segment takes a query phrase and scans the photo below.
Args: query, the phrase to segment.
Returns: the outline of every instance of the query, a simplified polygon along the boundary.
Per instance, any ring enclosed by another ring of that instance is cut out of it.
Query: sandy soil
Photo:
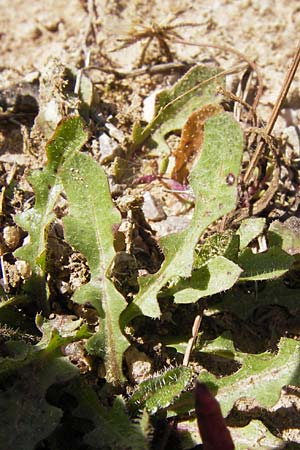
[[[56,56],[62,61],[80,66],[87,44],[91,49],[91,61],[101,59],[100,55],[117,47],[118,40],[135,25],[151,26],[152,21],[163,25],[179,10],[184,11],[173,23],[199,23],[198,27],[184,27],[176,29],[184,39],[195,43],[227,45],[235,48],[257,62],[263,75],[265,88],[262,104],[271,106],[277,95],[287,67],[296,47],[300,29],[300,6],[298,0],[256,1],[247,0],[227,1],[167,1],[163,2],[155,1],[146,2],[142,1],[80,1],[46,0],[40,1],[2,0],[0,21],[1,33],[0,47],[1,51],[1,85],[20,79],[20,75],[27,75],[30,71],[42,69],[49,57]],[[192,58],[196,62],[213,58],[226,68],[236,64],[237,60],[232,54],[212,49],[207,50],[176,44],[170,45],[180,59]],[[141,42],[136,45],[115,53],[108,53],[112,61],[124,68],[130,68],[135,64]],[[290,106],[294,109],[299,109],[299,78],[294,84],[289,94]]]
[[[0,0],[0,50],[1,54],[0,73],[0,91],[25,80],[30,80],[44,69],[49,59],[54,57],[66,65],[81,69],[85,64],[112,68],[127,72],[136,68],[146,39],[138,40],[128,47],[115,51],[129,34],[136,36],[138,32],[148,30],[148,37],[154,22],[162,26],[182,24],[174,29],[179,36],[173,36],[167,41],[176,61],[217,64],[227,70],[245,62],[231,51],[218,48],[196,47],[197,43],[234,48],[257,63],[263,77],[264,89],[258,111],[264,120],[268,119],[295,50],[300,32],[300,2],[296,0],[238,0],[234,1],[222,0],[183,0],[179,1],[113,0]],[[136,113],[142,110],[142,100],[155,86],[151,81],[135,80],[122,98],[121,104],[123,111],[118,110],[118,92],[111,92],[110,100],[115,103],[116,115],[123,130],[129,132]],[[14,130],[0,132],[0,157],[7,170],[15,159],[29,166],[39,166],[42,159],[24,153],[24,138]],[[276,125],[276,133],[280,135],[289,125],[300,126],[300,81],[298,72]],[[167,61],[167,55],[154,39],[145,56],[145,63],[154,64]],[[91,73],[93,81],[102,83],[102,71],[95,71]],[[100,94],[105,100],[109,99],[104,86],[98,85]],[[291,436],[294,441],[300,442],[300,434],[293,429]],[[195,45],[176,43],[180,38]],[[161,78],[162,85],[173,80]],[[127,113],[130,118],[128,123],[124,118]]]

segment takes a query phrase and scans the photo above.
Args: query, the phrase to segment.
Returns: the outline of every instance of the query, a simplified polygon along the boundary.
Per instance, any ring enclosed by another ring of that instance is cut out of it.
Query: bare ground
[[[121,72],[129,72],[137,68],[143,49],[154,23],[164,26],[182,24],[174,30],[181,36],[169,35],[167,42],[174,61],[213,64],[229,69],[245,62],[243,58],[224,48],[201,47],[175,42],[181,38],[193,44],[213,45],[234,48],[251,60],[256,62],[262,75],[264,88],[258,111],[263,120],[268,119],[295,49],[300,31],[300,4],[297,0],[257,1],[198,1],[124,1],[84,0],[80,1],[48,0],[1,0],[0,35],[1,62],[0,69],[0,90],[11,92],[11,87],[26,80],[30,82],[44,72],[50,58],[56,58],[59,63],[81,69],[85,65],[101,67],[101,70],[90,70],[90,75],[98,88],[99,95],[106,119],[112,116],[116,125],[125,133],[129,134],[132,125],[142,112],[144,98],[154,89],[172,83],[175,76],[135,77],[123,82],[114,81],[104,70],[112,68]],[[0,131],[0,156],[2,180],[11,169],[14,161],[24,168],[41,166],[44,157],[42,148],[34,153],[26,151],[26,131],[32,125],[25,121],[21,134],[18,119],[13,112],[10,117],[0,112],[0,123],[5,124]],[[275,128],[277,134],[288,133],[287,127],[300,125],[300,89],[298,72]],[[277,420],[285,420],[287,425],[279,428],[286,428],[285,437],[299,443],[300,438],[295,409],[299,407],[299,399],[294,395],[284,395],[277,408],[286,407]],[[171,55],[154,38],[145,54],[144,63],[152,65],[166,62]],[[134,36],[146,30],[147,35],[126,48],[116,50],[130,33]],[[153,225],[160,235],[174,230],[163,216],[161,222],[155,218]],[[174,202],[165,200],[165,212],[175,209]],[[299,217],[298,202],[293,204],[293,213]],[[236,82],[233,76],[229,82],[229,89]],[[299,153],[299,144],[294,139],[295,151]],[[12,93],[11,104],[13,110],[16,100]],[[23,170],[18,175],[24,185]],[[142,175],[135,168],[134,177]]]

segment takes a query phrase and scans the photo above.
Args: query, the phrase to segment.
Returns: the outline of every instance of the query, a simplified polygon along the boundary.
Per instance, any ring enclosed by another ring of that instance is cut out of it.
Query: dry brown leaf
[[[199,156],[203,141],[204,129],[204,123],[210,117],[223,111],[223,108],[217,104],[208,104],[197,110],[190,115],[183,128],[180,142],[178,147],[173,153],[175,160],[175,165],[171,174],[171,178],[184,185],[187,184],[187,179],[192,167],[198,158]]]

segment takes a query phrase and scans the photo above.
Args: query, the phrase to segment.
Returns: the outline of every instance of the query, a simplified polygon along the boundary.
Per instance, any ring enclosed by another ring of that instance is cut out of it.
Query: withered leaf
[[[223,108],[218,104],[207,104],[194,112],[190,115],[183,128],[179,145],[173,153],[175,160],[175,164],[170,177],[182,184],[187,184],[187,179],[191,169],[199,157],[203,141],[204,131],[204,122],[210,117],[223,111]]]

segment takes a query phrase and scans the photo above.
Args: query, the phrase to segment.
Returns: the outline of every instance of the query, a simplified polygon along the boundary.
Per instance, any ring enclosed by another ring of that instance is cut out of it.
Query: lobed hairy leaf
[[[26,260],[31,266],[32,276],[28,283],[27,289],[41,306],[45,313],[49,313],[49,306],[47,302],[47,296],[45,278],[47,254],[48,229],[55,218],[53,211],[54,206],[63,188],[60,180],[57,174],[59,168],[72,154],[80,149],[87,139],[87,135],[83,128],[82,120],[78,117],[73,117],[60,123],[51,139],[46,146],[47,160],[47,166],[42,170],[35,170],[28,178],[34,190],[35,196],[35,203],[34,207],[22,213],[15,217],[15,222],[29,234],[29,243],[18,249],[14,253],[16,257]]]
[[[129,401],[128,404],[129,409],[134,411],[145,407],[150,414],[154,414],[160,409],[165,408],[172,404],[176,398],[185,389],[192,378],[192,369],[182,366],[167,370],[162,374],[151,378],[140,383],[137,390],[133,395]]]
[[[275,355],[269,352],[254,355],[238,353],[238,357],[242,360],[242,366],[238,371],[231,375],[218,378],[210,373],[204,371],[199,377],[199,381],[209,384],[217,394],[216,397],[220,403],[223,415],[226,416],[231,409],[235,401],[241,397],[246,397],[255,398],[260,405],[266,408],[272,407],[279,399],[282,386],[289,384],[298,386],[300,382],[299,360],[300,352],[300,344],[292,339],[282,338],[278,347],[278,353]]]
[[[91,158],[81,153],[74,153],[62,167],[59,172],[63,186],[69,202],[69,215],[63,219],[66,239],[72,246],[84,254],[87,260],[91,274],[90,282],[81,286],[74,294],[73,300],[80,304],[88,303],[95,307],[100,317],[100,332],[91,338],[98,348],[98,352],[94,348],[93,353],[97,353],[104,358],[106,363],[107,379],[112,382],[117,383],[123,380],[122,369],[122,356],[127,347],[128,343],[119,326],[119,317],[126,304],[125,300],[107,277],[107,271],[115,253],[113,243],[113,227],[120,222],[120,214],[113,205],[110,195],[107,179],[103,169],[96,164]]]
[[[242,397],[249,398],[254,398],[262,407],[267,408],[273,407],[279,399],[282,387],[289,384],[295,386],[299,386],[300,382],[300,372],[299,367],[300,345],[297,341],[287,338],[282,338],[278,345],[278,351],[276,354],[269,352],[258,354],[250,354],[235,351],[233,356],[230,352],[234,350],[229,343],[229,348],[228,356],[236,358],[241,364],[241,368],[234,373],[228,376],[218,377],[204,370],[198,377],[198,381],[205,384],[212,390],[221,406],[222,414],[225,418],[232,408],[235,402]],[[168,412],[169,416],[185,414],[194,410],[194,399],[192,393],[186,392],[170,407]],[[213,342],[207,348],[211,348],[216,354],[220,354],[220,348],[213,349]]]
[[[158,317],[160,313],[157,301],[157,296],[160,290],[174,277],[189,277],[192,271],[194,256],[194,249],[201,235],[210,224],[229,212],[235,207],[237,194],[236,187],[236,182],[240,168],[240,164],[243,147],[243,136],[241,128],[229,114],[223,112],[208,119],[205,124],[204,141],[200,157],[193,169],[190,176],[190,184],[195,195],[195,208],[192,220],[187,229],[182,232],[167,236],[159,240],[164,253],[165,259],[160,270],[154,275],[144,277],[140,279],[140,290],[133,303],[129,305],[122,319],[125,324],[136,315],[142,314],[152,317]],[[234,177],[234,183],[229,185],[226,180],[229,173]]]

